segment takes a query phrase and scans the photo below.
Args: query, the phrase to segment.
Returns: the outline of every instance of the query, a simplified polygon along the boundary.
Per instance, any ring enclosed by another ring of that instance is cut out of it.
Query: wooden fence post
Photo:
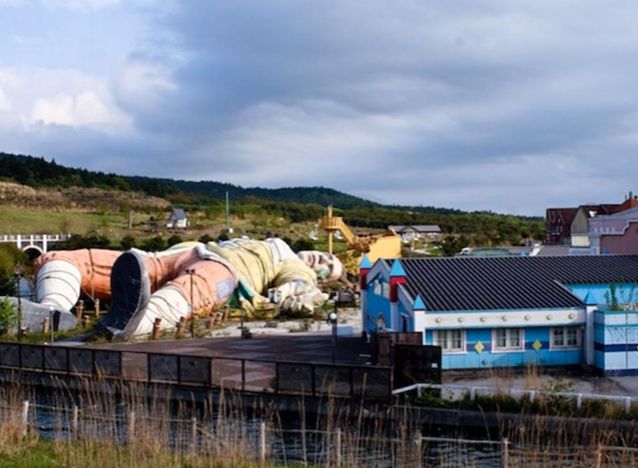
[[[78,437],[79,429],[79,410],[77,405],[73,405],[72,412],[71,428],[71,432],[73,437],[76,438]]]
[[[183,333],[185,322],[185,317],[180,317],[179,321],[176,325],[176,329],[175,336],[176,339],[180,339],[183,338]]]
[[[84,300],[80,299],[77,304],[75,308],[75,313],[77,322],[78,321],[80,321],[84,312]]]
[[[335,465],[337,468],[341,467],[342,463],[342,432],[340,428],[336,428],[335,455]]]
[[[260,466],[265,467],[266,465],[266,426],[265,422],[260,422],[259,441],[259,454]]]
[[[197,422],[197,418],[195,417],[191,417],[190,424],[191,422],[190,428],[191,438],[190,443],[191,441],[191,451],[194,452],[197,450],[198,444],[197,445],[198,439],[197,441],[198,437],[197,431],[198,427]]]
[[[158,340],[160,336],[160,331],[161,321],[162,319],[158,317],[159,318],[155,318],[153,325],[152,332],[152,340]]]
[[[422,434],[420,430],[417,430],[414,435],[415,451],[415,459],[414,466],[417,468],[421,468],[423,455],[422,448]]]
[[[128,434],[128,442],[131,446],[133,442],[135,437],[135,411],[129,411],[128,414],[127,422]]]
[[[506,437],[502,439],[501,444],[501,468],[509,468],[509,442],[507,437]]]
[[[597,468],[601,468],[603,465],[603,449],[602,445],[599,444],[596,451],[596,458],[595,467]]]
[[[29,402],[30,401],[27,400],[23,401],[22,412],[21,422],[22,426],[22,435],[24,438],[27,434],[28,432],[28,428],[29,406]]]

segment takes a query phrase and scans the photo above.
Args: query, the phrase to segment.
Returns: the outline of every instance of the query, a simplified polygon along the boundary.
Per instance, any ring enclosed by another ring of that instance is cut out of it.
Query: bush
[[[315,245],[313,241],[309,239],[301,238],[299,239],[298,239],[292,243],[291,247],[294,252],[306,251],[311,250],[315,250]]]
[[[205,244],[214,240],[214,238],[207,234],[204,234],[197,241]]]
[[[0,300],[0,335],[4,335],[6,334],[17,326],[18,316],[15,305],[8,298],[4,298]]]
[[[136,245],[136,240],[133,236],[127,235],[121,239],[120,244],[122,250],[128,250],[135,247]]]
[[[164,251],[167,247],[167,242],[160,236],[156,236],[143,242],[141,249],[149,252],[158,251]]]
[[[183,239],[178,235],[172,235],[172,236],[168,238],[167,243],[169,247],[183,242]]]

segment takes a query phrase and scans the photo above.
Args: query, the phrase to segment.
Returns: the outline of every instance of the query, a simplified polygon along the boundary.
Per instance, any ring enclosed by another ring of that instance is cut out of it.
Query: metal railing
[[[246,392],[268,393],[286,395],[326,396],[358,398],[375,401],[388,401],[392,398],[393,376],[392,367],[346,365],[342,364],[316,363],[223,357],[210,357],[179,354],[113,350],[91,348],[9,343],[0,343],[0,369],[4,369],[60,375],[113,379],[154,384],[169,384],[205,388],[231,389]]]
[[[393,395],[396,396],[414,391],[418,396],[422,396],[424,390],[428,390],[447,391],[447,399],[455,399],[467,395],[474,402],[479,394],[490,396],[505,395],[520,398],[526,398],[532,403],[538,396],[550,396],[561,397],[574,400],[578,409],[582,407],[583,401],[588,400],[593,400],[612,401],[623,405],[625,412],[629,412],[631,408],[632,402],[638,404],[638,397],[623,395],[613,395],[578,392],[554,392],[550,391],[495,387],[462,385],[458,384],[439,384],[419,383],[393,390]]]
[[[7,242],[16,243],[19,241],[26,242],[36,242],[40,243],[44,241],[51,242],[65,241],[69,239],[70,234],[29,234],[23,235],[19,234],[17,235],[0,235],[0,242],[7,243]]]

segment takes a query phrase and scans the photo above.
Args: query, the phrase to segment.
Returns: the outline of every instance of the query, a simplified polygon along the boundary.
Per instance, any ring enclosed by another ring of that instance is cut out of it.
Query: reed
[[[417,419],[409,406],[396,409],[393,419],[383,412],[372,413],[364,401],[354,402],[327,396],[320,404],[324,410],[318,415],[308,413],[306,401],[300,397],[297,412],[281,413],[264,403],[260,408],[245,408],[240,394],[224,391],[202,403],[174,399],[163,391],[150,392],[147,386],[126,385],[111,391],[106,382],[86,381],[82,391],[72,391],[62,385],[44,398],[25,387],[0,387],[0,464],[4,466],[130,467],[362,466],[497,466],[506,458],[514,466],[565,466],[570,465],[597,466],[616,465],[629,466],[638,464],[637,451],[632,448],[638,439],[638,434],[616,427],[613,413],[601,412],[603,425],[590,424],[586,421],[559,420],[518,408],[519,420],[508,418],[503,408],[495,412],[502,420],[498,434],[487,430],[480,441],[465,438],[475,436],[460,428],[443,438],[434,428]],[[32,402],[28,433],[24,436],[22,414],[24,400]],[[43,420],[35,417],[45,411],[51,414],[48,431],[42,431]]]

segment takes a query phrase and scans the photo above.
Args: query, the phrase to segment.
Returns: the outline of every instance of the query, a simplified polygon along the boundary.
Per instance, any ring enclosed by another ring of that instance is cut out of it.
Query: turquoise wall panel
[[[380,313],[383,317],[387,327],[389,327],[391,322],[390,311],[390,301],[383,296],[375,294],[369,288],[367,298],[367,311],[366,330],[370,332],[376,329],[377,323],[377,318]]]
[[[574,294],[582,300],[589,294],[589,298],[588,302],[592,304],[609,304],[609,300],[608,298],[610,289],[608,284],[580,284],[578,285],[566,285]],[[638,284],[623,284],[625,285],[616,284],[616,296],[619,303],[638,302]]]
[[[466,331],[466,353],[458,354],[443,354],[442,363],[443,369],[467,369],[501,367],[511,367],[529,365],[557,366],[562,365],[579,365],[583,359],[583,353],[581,349],[574,349],[560,350],[556,349],[550,350],[549,345],[550,329],[546,327],[534,327],[525,330],[525,350],[510,352],[492,352],[492,329],[471,329]],[[485,347],[479,354],[475,347],[478,341]],[[542,346],[538,351],[534,349],[533,344],[538,340]],[[427,339],[431,343],[431,334]]]

